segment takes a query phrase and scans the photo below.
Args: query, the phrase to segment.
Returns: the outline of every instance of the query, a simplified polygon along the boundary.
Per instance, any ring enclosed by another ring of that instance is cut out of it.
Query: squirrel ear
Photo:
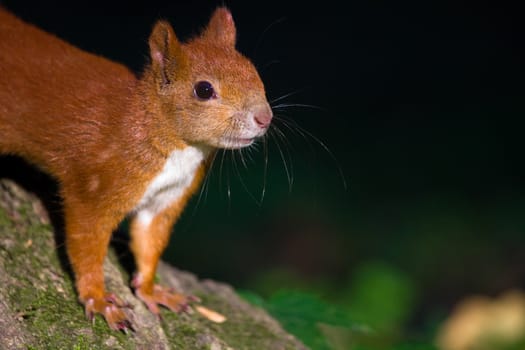
[[[173,71],[175,64],[182,64],[183,58],[183,54],[181,50],[181,45],[176,36],[171,25],[167,21],[160,20],[155,25],[149,38],[149,45],[152,68],[155,74],[161,81],[162,85],[166,85],[170,83],[170,72]]]
[[[215,10],[202,36],[209,40],[222,45],[230,47],[234,47],[236,42],[236,30],[232,15],[229,10],[225,7],[220,7]]]

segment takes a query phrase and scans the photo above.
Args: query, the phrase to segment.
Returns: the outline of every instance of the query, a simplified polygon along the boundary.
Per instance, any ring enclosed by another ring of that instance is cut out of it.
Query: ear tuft
[[[236,39],[236,30],[233,18],[230,11],[225,7],[220,7],[215,10],[203,34],[203,37],[215,43],[228,47],[235,47]]]
[[[181,45],[176,36],[170,24],[166,21],[160,20],[155,25],[149,38],[150,55],[153,70],[160,79],[163,85],[170,84],[169,73],[173,68],[175,64],[180,64],[183,58],[181,50]]]

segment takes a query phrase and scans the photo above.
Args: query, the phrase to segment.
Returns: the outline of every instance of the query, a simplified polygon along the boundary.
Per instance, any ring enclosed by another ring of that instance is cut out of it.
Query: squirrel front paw
[[[120,330],[126,332],[129,330],[133,331],[134,330],[128,316],[124,310],[126,308],[131,308],[130,305],[123,302],[115,295],[111,293],[107,293],[103,298],[87,298],[84,303],[86,316],[91,322],[94,318],[95,314],[101,314],[105,319],[110,328],[114,330]]]
[[[145,303],[149,310],[156,315],[160,315],[159,304],[174,312],[181,313],[192,311],[191,310],[190,304],[194,302],[200,302],[200,299],[194,296],[188,296],[175,292],[173,288],[168,288],[154,283],[153,286],[148,288],[146,283],[142,283],[142,279],[138,273],[132,281],[132,285],[135,289],[136,296]]]
[[[176,292],[172,289],[155,284],[151,293],[147,293],[143,288],[138,287],[135,291],[136,296],[143,301],[151,312],[158,315],[160,311],[158,305],[162,305],[172,311],[178,313],[191,312],[190,303],[201,301],[197,297],[184,295]]]

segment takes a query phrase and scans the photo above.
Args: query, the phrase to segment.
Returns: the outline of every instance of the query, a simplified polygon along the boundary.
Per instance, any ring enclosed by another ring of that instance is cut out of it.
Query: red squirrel
[[[234,149],[249,146],[266,133],[272,119],[272,111],[267,100],[263,84],[253,64],[235,49],[236,29],[230,11],[224,7],[217,8],[201,34],[184,43],[179,40],[168,22],[160,20],[155,24],[149,38],[150,61],[139,78],[124,66],[99,56],[85,52],[54,36],[26,23],[0,7],[0,154],[16,155],[41,168],[58,181],[63,203],[66,251],[74,273],[76,289],[89,319],[100,313],[113,330],[132,328],[123,302],[104,288],[103,264],[112,232],[126,216],[130,217],[130,247],[135,259],[137,270],[131,283],[137,297],[141,299],[153,313],[159,314],[159,304],[175,311],[183,310],[191,299],[154,283],[157,264],[168,242],[171,230],[189,198],[199,186],[211,157],[217,148]]]

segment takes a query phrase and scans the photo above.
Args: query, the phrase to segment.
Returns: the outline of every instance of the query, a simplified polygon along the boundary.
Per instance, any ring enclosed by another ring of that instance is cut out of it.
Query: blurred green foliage
[[[326,285],[318,285],[317,290],[313,290],[311,284],[309,293],[303,289],[281,289],[264,298],[252,292],[242,291],[241,295],[254,304],[264,308],[280,321],[284,328],[294,334],[313,350],[364,350],[387,349],[434,349],[431,336],[424,337],[420,336],[416,339],[407,332],[407,322],[414,312],[417,292],[414,282],[402,272],[385,263],[379,262],[370,262],[362,265],[360,269],[356,270],[348,281],[346,287],[335,291],[329,291]],[[274,284],[281,284],[285,275],[290,280],[294,279],[293,275],[281,272],[267,275],[263,282],[268,286],[278,287]],[[296,281],[295,286],[301,286],[300,282]],[[329,294],[329,298],[321,296]]]
[[[346,292],[342,293],[341,300],[347,311],[352,314],[355,320],[368,325],[377,330],[383,332],[396,332],[402,330],[414,310],[416,291],[414,284],[409,277],[393,267],[383,263],[375,263],[363,264],[355,273],[347,287]]]
[[[296,291],[283,291],[276,292],[267,301],[253,295],[245,294],[243,295],[256,304],[265,308],[282,323],[283,327],[293,333],[307,345],[314,349],[330,349],[329,345],[329,341],[323,332],[323,325],[330,326],[339,326],[342,333],[346,332],[351,333],[354,323],[345,312],[333,306],[328,304],[315,295]]]

